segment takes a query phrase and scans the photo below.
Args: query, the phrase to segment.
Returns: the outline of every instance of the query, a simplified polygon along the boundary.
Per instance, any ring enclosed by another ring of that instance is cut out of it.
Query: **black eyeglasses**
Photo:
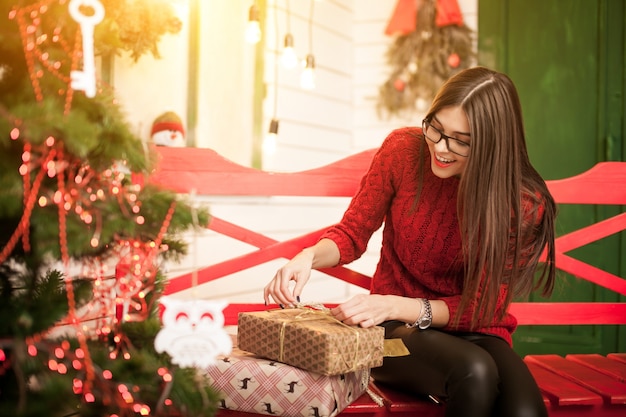
[[[449,151],[460,156],[466,157],[469,156],[470,150],[470,144],[466,142],[456,138],[448,136],[432,125],[428,120],[424,119],[422,123],[422,128],[426,139],[433,143],[439,143],[443,138]]]

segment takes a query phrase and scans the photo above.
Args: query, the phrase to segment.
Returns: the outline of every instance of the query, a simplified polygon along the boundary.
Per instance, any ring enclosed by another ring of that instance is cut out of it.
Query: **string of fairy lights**
[[[316,86],[315,61],[313,50],[313,21],[315,5],[319,0],[309,0],[309,7],[307,20],[308,30],[308,47],[306,55],[302,58],[297,55],[295,48],[295,39],[291,27],[291,21],[292,17],[290,0],[284,0],[284,8],[286,19],[286,30],[282,40],[282,50],[280,41],[278,11],[279,7],[278,0],[273,3],[274,36],[276,56],[273,63],[274,77],[273,111],[268,130],[263,142],[263,149],[266,154],[273,154],[276,149],[276,140],[280,122],[277,114],[278,106],[278,77],[279,67],[289,71],[297,69],[299,63],[301,68],[300,77],[300,88],[307,91],[314,90]],[[245,41],[252,45],[256,45],[262,39],[262,30],[260,20],[260,11],[256,1],[249,7],[248,20],[245,31]]]

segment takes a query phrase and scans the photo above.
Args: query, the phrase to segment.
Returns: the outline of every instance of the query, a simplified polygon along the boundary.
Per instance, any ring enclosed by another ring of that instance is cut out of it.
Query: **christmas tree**
[[[167,1],[149,0],[37,0],[0,0],[0,416],[209,416],[215,413],[217,400],[214,392],[201,381],[193,369],[174,366],[169,355],[154,350],[154,340],[159,330],[158,301],[165,282],[158,264],[163,259],[177,259],[188,249],[181,234],[191,228],[205,226],[209,217],[207,209],[195,209],[192,204],[171,192],[137,181],[138,176],[147,176],[154,165],[153,151],[132,134],[112,90],[98,82],[91,92],[89,82],[75,80],[88,74],[90,58],[85,39],[90,31],[67,11],[71,8],[92,22],[104,10],[103,20],[93,25],[93,55],[127,52],[136,59],[149,52],[158,57],[158,39],[165,33],[175,33],[181,26]]]
[[[444,81],[457,72],[470,66],[474,57],[472,31],[463,21],[462,15],[456,0],[399,0],[387,26],[385,33],[397,37],[387,52],[387,58],[391,71],[389,77],[379,89],[378,106],[379,114],[396,115],[413,114],[415,110],[425,111]]]

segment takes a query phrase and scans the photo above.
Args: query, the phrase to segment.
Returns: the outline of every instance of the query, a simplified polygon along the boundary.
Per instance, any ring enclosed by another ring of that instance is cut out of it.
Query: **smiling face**
[[[461,156],[450,151],[447,146],[446,140],[442,137],[437,144],[429,140],[425,140],[430,152],[431,158],[431,169],[436,176],[442,178],[448,178],[462,175],[467,163],[468,157]],[[444,107],[434,115],[430,123],[433,127],[451,138],[455,138],[463,142],[471,144],[469,124],[466,114],[460,106]]]

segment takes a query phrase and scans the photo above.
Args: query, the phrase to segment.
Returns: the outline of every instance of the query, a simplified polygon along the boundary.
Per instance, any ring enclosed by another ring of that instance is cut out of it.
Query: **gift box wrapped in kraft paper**
[[[307,370],[325,375],[336,375],[361,369],[382,366],[384,345],[384,329],[378,326],[367,328],[347,325],[335,319],[326,311],[308,308],[286,309],[239,313],[238,320],[237,345],[241,349],[274,360]]]
[[[234,348],[230,355],[219,357],[217,363],[208,367],[205,375],[211,387],[220,393],[220,408],[245,412],[290,417],[304,417],[319,416],[334,417],[365,392],[369,381],[369,369],[364,369],[340,375],[328,376],[315,373],[274,361]]]

